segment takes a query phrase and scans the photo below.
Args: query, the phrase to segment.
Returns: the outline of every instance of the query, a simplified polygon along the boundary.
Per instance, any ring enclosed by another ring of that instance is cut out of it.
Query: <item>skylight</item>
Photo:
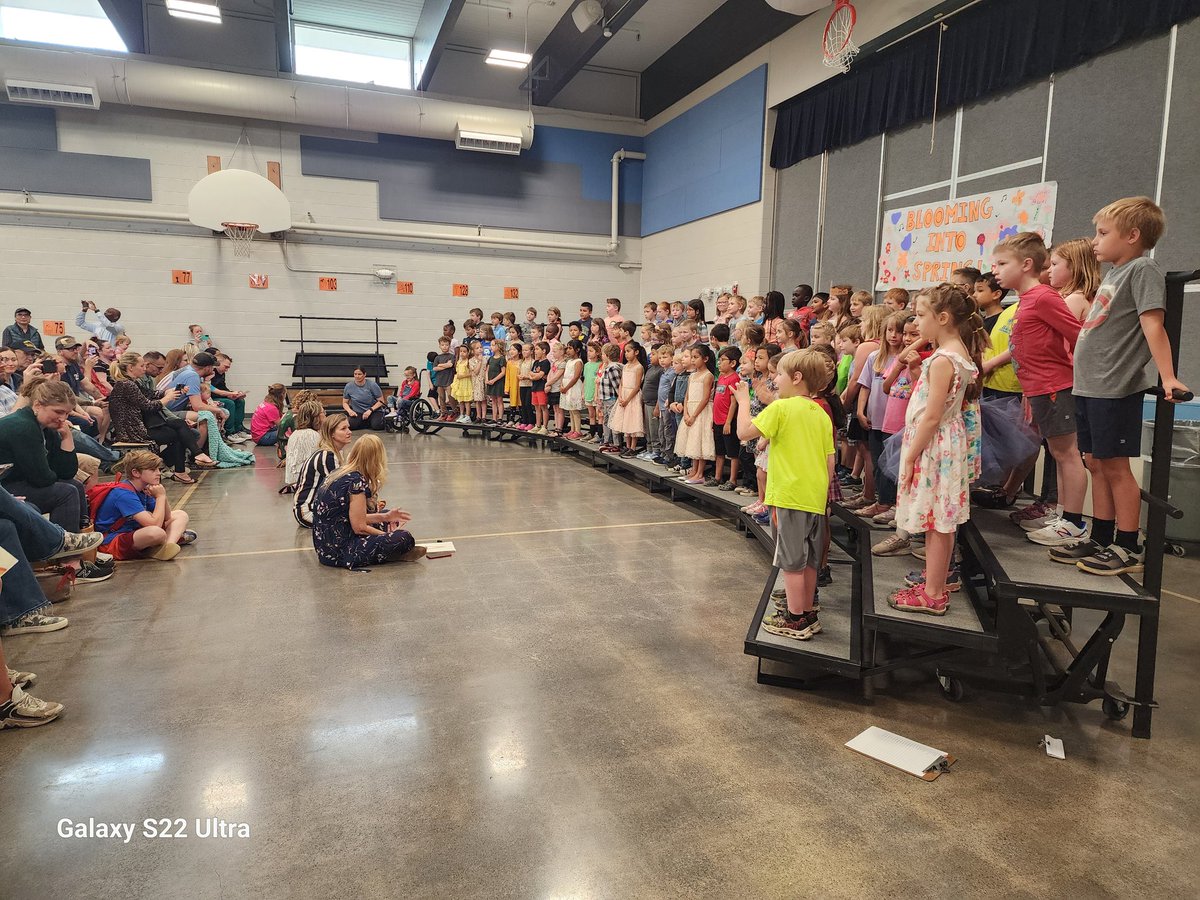
[[[404,89],[412,89],[411,43],[408,39],[366,34],[299,23],[294,23],[295,64],[297,74]]]
[[[102,10],[98,0],[0,0],[0,39],[125,52],[127,48],[114,27]]]

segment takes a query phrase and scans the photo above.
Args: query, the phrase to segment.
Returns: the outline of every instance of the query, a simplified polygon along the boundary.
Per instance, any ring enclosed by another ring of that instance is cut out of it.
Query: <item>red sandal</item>
[[[943,593],[939,598],[932,598],[926,592],[923,584],[894,591],[888,598],[888,603],[892,608],[902,611],[940,616],[945,615],[949,602],[949,592]]]

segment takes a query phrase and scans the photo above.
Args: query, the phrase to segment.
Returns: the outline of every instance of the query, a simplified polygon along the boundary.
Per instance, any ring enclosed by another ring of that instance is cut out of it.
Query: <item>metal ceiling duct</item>
[[[5,44],[0,59],[0,78],[94,85],[100,102],[241,118],[453,141],[460,130],[511,136],[526,150],[532,145],[534,125],[531,111],[483,106],[436,98],[412,92],[354,86],[342,86],[284,76],[276,77],[243,74],[167,64],[130,56],[114,56],[77,51],[53,50]]]

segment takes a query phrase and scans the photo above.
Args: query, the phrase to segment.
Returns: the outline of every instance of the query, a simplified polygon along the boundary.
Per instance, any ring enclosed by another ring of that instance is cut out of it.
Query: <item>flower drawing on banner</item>
[[[1017,191],[1013,198],[1014,205],[1022,205],[1025,195],[1025,191]]]
[[[898,254],[897,259],[897,265],[905,268],[908,264],[908,255],[907,250]]]
[[[1022,210],[1018,215],[1018,219],[1022,225],[1027,224],[1029,220],[1029,216],[1027,210]]]

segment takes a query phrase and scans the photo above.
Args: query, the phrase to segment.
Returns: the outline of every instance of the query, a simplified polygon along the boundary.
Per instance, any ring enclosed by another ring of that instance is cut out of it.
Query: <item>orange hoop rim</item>
[[[222,222],[222,227],[226,229],[250,230],[257,231],[259,226],[255,223],[227,222]]]
[[[852,41],[852,33],[856,23],[856,11],[851,0],[836,0],[836,5],[827,22],[823,34],[823,49],[826,59],[836,59],[848,48]],[[829,46],[829,31],[843,9],[848,9],[850,17],[850,24],[842,44],[834,49]]]

